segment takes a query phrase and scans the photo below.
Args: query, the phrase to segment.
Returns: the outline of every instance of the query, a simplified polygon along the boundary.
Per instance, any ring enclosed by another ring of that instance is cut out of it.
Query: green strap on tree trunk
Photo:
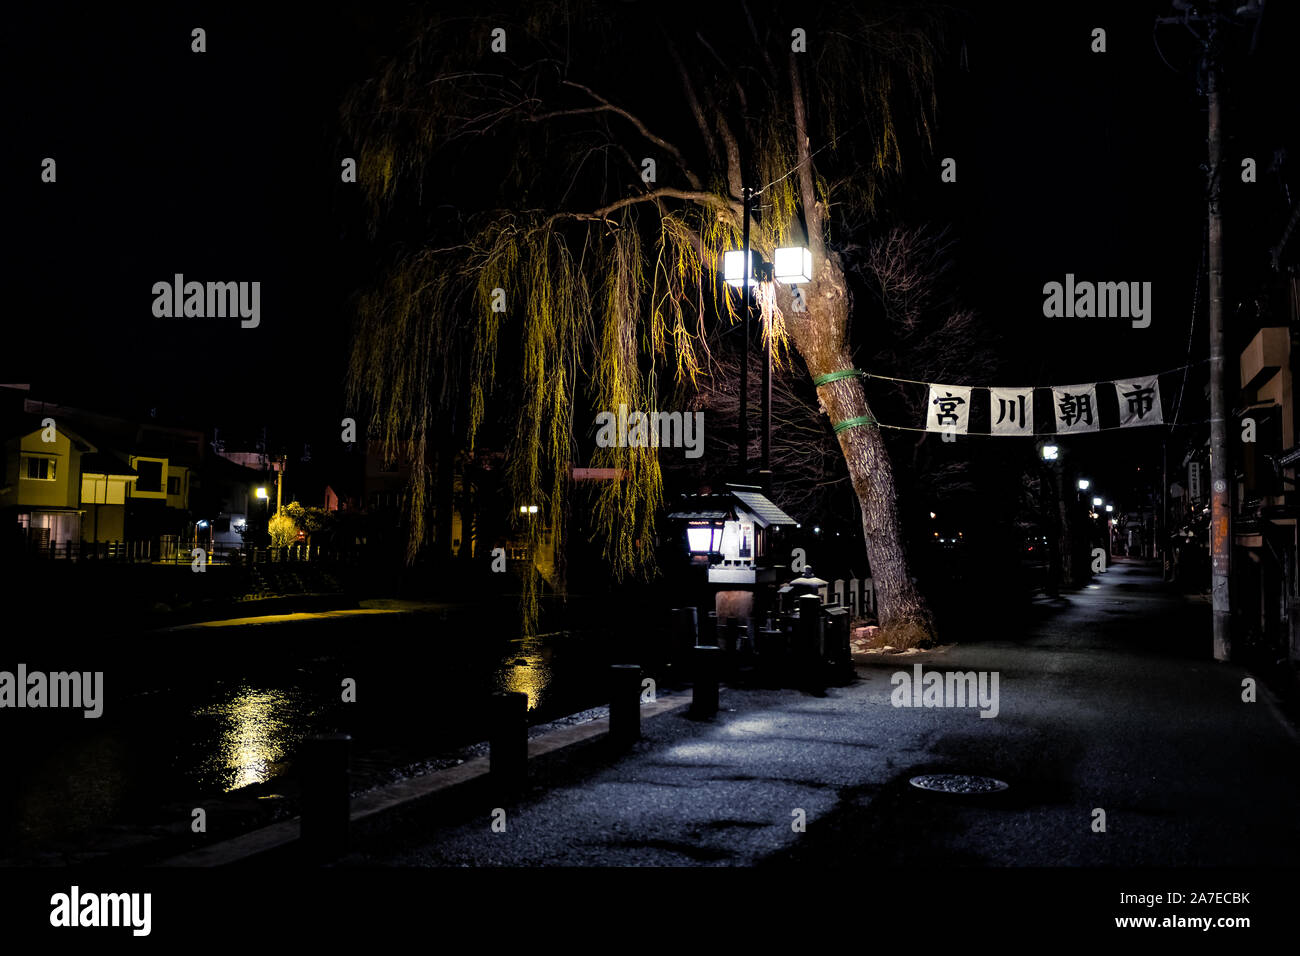
[[[878,422],[869,416],[858,416],[838,423],[833,426],[834,432],[837,434],[849,428],[865,425],[876,425]]]
[[[815,386],[819,387],[836,381],[866,375],[861,370],[849,369],[834,372],[815,377],[813,381]],[[859,416],[834,424],[833,429],[836,434],[853,427],[878,424],[878,422],[869,416]]]
[[[813,380],[815,386],[819,387],[843,379],[860,376],[866,374],[861,371],[856,369],[838,371],[815,377]]]

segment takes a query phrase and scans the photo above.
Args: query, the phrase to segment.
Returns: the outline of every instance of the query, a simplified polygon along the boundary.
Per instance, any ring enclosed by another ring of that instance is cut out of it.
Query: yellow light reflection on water
[[[216,735],[214,752],[204,761],[203,774],[227,792],[263,782],[275,775],[291,744],[289,716],[294,706],[291,697],[282,691],[256,689],[244,687],[238,689],[225,701],[201,711],[203,715],[217,718],[220,722]]]
[[[528,710],[535,710],[550,679],[549,668],[535,665],[527,666],[512,665],[507,667],[504,677],[505,690],[513,692],[522,692],[528,694]]]

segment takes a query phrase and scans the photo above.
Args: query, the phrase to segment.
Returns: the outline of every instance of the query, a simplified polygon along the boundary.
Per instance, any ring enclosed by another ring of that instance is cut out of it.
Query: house
[[[1237,471],[1236,508],[1232,518],[1234,546],[1233,597],[1246,636],[1300,661],[1300,578],[1297,569],[1297,519],[1300,503],[1296,488],[1297,444],[1293,382],[1294,327],[1274,326],[1260,329],[1239,356],[1243,404],[1236,426],[1243,437],[1241,463]]]
[[[195,476],[202,449],[202,432],[150,423],[141,423],[91,410],[45,402],[5,389],[3,398],[4,482],[0,486],[0,520],[10,527],[17,525],[27,545],[68,555],[71,546],[82,542],[131,544],[133,553],[157,555],[164,541],[177,542],[192,531],[190,512],[197,485]]]
[[[26,548],[49,553],[70,553],[82,542],[128,541],[126,530],[126,505],[139,475],[125,460],[91,442],[77,431],[50,423],[49,418],[26,417],[7,427],[4,437],[4,478],[0,485],[0,519],[6,527],[17,529]]]

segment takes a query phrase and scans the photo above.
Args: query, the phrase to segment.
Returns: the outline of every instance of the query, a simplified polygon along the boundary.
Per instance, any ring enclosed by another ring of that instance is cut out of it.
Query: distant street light
[[[1042,447],[1042,456],[1044,461],[1053,461],[1058,460],[1059,450],[1059,446],[1052,444],[1047,444]]]
[[[1078,489],[1081,491],[1085,491],[1089,489],[1090,485],[1090,479],[1082,478],[1078,480]]]
[[[1103,499],[1100,497],[1094,497],[1092,502],[1094,506],[1101,506],[1103,503]]]
[[[1114,510],[1114,506],[1109,504],[1105,505],[1105,512],[1112,513]]]

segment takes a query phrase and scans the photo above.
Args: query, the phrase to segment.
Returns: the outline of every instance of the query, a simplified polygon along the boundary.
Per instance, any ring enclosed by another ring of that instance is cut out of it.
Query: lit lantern
[[[722,540],[725,522],[721,520],[701,520],[690,522],[686,529],[688,550],[693,555],[706,555],[720,553],[722,549]]]
[[[742,288],[744,284],[745,270],[745,253],[741,250],[724,251],[723,260],[723,275],[726,282],[736,288]],[[754,270],[754,255],[752,249],[749,254],[750,283],[752,287],[757,285]]]
[[[810,283],[812,279],[812,254],[806,247],[782,247],[776,249],[773,264],[773,277],[776,281],[788,284]]]

